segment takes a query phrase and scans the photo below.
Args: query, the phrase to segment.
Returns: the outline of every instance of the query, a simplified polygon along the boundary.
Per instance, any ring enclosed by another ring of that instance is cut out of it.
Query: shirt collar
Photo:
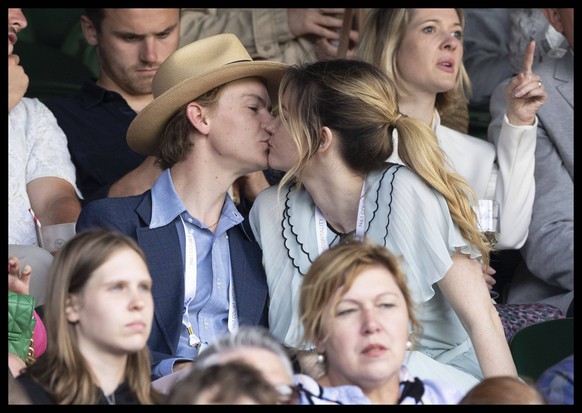
[[[152,217],[149,228],[152,229],[164,226],[170,223],[186,209],[181,199],[174,188],[169,168],[164,170],[152,187]]]
[[[170,169],[164,170],[158,179],[154,184],[151,191],[152,195],[152,216],[149,228],[152,229],[162,227],[174,221],[178,216],[187,211],[181,199],[174,188],[171,176]],[[238,210],[229,195],[227,194],[223,208],[221,213],[221,217],[226,217],[231,221],[226,228],[239,224],[244,220],[243,216]]]
[[[120,99],[125,102],[125,99],[121,95],[116,92],[109,91],[101,87],[96,84],[96,79],[92,79],[86,81],[83,86],[81,92],[83,104],[86,109],[96,106],[100,104],[109,99],[115,98]]]

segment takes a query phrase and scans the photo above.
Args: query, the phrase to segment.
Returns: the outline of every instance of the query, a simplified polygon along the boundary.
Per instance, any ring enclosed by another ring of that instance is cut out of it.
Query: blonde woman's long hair
[[[372,171],[387,168],[386,161],[394,150],[392,135],[395,128],[399,136],[398,153],[403,162],[429,186],[439,192],[445,198],[453,220],[466,240],[481,252],[484,263],[488,263],[490,247],[478,227],[475,213],[471,206],[476,200],[475,193],[465,179],[452,170],[433,130],[422,121],[401,114],[398,107],[398,93],[394,83],[381,69],[361,60],[336,59],[290,67],[283,77],[279,92],[280,115],[283,126],[287,128],[297,148],[299,160],[282,178],[279,185],[279,191],[289,182],[294,181],[300,189],[303,172],[317,151],[322,139],[321,130],[325,125],[335,132],[342,159],[350,169],[364,176]],[[283,112],[282,106],[283,101],[286,106]]]

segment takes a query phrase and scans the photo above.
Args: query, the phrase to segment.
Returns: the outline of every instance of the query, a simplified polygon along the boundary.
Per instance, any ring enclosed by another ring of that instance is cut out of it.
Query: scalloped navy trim
[[[396,173],[403,165],[396,165],[396,168],[392,174],[392,178],[390,182],[391,186],[390,191],[390,202],[388,206],[388,210],[387,223],[385,229],[385,233],[383,237],[383,246],[386,247],[387,243],[388,234],[388,230],[390,223],[391,210],[391,206],[393,198],[394,183]],[[376,205],[376,210],[374,211],[374,215],[368,226],[368,230],[370,225],[370,224],[374,218],[376,212],[379,208],[379,204],[378,202],[380,189],[385,175],[390,168],[388,168],[383,174],[379,184],[377,192]]]
[[[285,230],[285,222],[287,222],[290,231],[295,238],[296,244],[300,246],[301,251],[306,255],[310,263],[313,263],[314,259],[312,259],[308,251],[304,248],[304,244],[299,241],[298,234],[295,229],[289,218],[290,204],[290,193],[296,184],[289,185],[289,187],[285,196],[285,205],[281,222],[281,234],[284,240],[284,246],[287,251],[287,255],[291,261],[293,266],[296,268],[300,275],[304,276],[306,274],[301,271],[300,266],[292,255],[288,243],[292,241],[286,237]],[[387,223],[385,229],[385,234],[383,238],[385,248],[388,235],[388,228],[390,224],[390,220],[393,189],[394,188],[393,184],[396,173],[403,165],[395,165],[396,169],[392,172],[390,183],[391,187],[390,194],[390,202],[388,206],[388,212]],[[367,233],[379,209],[379,196],[383,181],[387,172],[393,169],[390,167],[385,169],[380,180],[380,182],[376,191],[375,208],[372,214],[372,218],[368,221],[368,225],[365,232]]]
[[[297,184],[291,184],[285,196],[286,197],[285,206],[281,222],[282,234],[284,241],[284,245],[288,256],[292,262],[292,265],[298,270],[299,274],[303,276],[305,275],[301,270],[295,259],[291,254],[290,247],[286,244],[289,240],[285,234],[285,227],[284,223],[287,221],[291,232],[295,237],[297,244],[300,245],[302,251],[309,258],[310,263],[314,263],[309,254],[304,248],[303,244],[299,242],[298,238],[298,234],[294,230],[294,228],[289,218],[289,214],[288,212],[290,208],[289,204],[290,200],[289,195],[291,191]]]

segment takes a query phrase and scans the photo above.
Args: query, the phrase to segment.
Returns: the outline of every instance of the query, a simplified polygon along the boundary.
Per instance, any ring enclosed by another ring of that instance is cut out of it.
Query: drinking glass
[[[484,233],[491,247],[494,247],[497,243],[499,239],[500,224],[499,221],[499,204],[496,200],[480,199],[474,209],[476,213],[480,231]],[[493,300],[497,299],[499,297],[499,293],[493,290],[490,290],[490,294]]]
[[[491,247],[494,247],[497,243],[499,239],[499,232],[500,228],[499,217],[499,204],[496,200],[480,199],[475,209],[477,215],[479,230],[484,233]]]

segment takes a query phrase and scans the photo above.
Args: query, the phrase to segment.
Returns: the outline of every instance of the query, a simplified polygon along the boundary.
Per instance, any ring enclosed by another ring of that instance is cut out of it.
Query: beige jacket
[[[180,30],[180,47],[199,39],[222,33],[233,33],[237,35],[254,60],[270,60],[293,64],[307,61],[311,62],[316,60],[313,50],[313,43],[306,37],[294,37],[291,33],[289,28],[286,8],[259,9],[255,8],[238,9],[220,8],[184,8],[181,15]]]

